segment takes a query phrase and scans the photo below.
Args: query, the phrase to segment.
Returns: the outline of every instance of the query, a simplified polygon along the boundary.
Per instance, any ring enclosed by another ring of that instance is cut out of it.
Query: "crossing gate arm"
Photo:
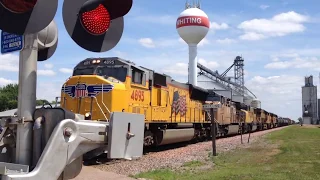
[[[143,146],[144,124],[144,115],[121,112],[113,112],[109,123],[107,122],[99,122],[84,120],[79,120],[67,119],[63,120],[57,125],[52,133],[48,142],[45,147],[35,168],[30,172],[7,171],[6,169],[16,169],[23,165],[17,164],[1,163],[0,170],[3,180],[25,180],[44,179],[48,180],[69,179],[76,177],[80,173],[82,166],[82,155],[85,153],[102,146],[108,146],[108,158],[124,158],[128,159],[140,157],[142,156]],[[29,169],[25,167],[24,169]]]

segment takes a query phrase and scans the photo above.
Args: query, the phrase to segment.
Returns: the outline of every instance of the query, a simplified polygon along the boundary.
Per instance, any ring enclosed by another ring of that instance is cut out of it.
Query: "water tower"
[[[177,20],[176,25],[177,30],[181,38],[188,44],[189,48],[189,60],[188,73],[189,75],[188,80],[189,84],[191,84],[197,86],[197,46],[200,41],[205,38],[210,28],[210,22],[208,17],[205,12],[200,9],[200,3],[198,2],[192,6],[187,3],[186,4],[186,8],[180,15]]]

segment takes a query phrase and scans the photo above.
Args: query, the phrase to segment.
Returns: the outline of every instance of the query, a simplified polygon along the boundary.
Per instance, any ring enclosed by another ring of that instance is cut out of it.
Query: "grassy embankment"
[[[292,180],[311,180],[320,179],[320,128],[316,127],[312,128],[308,127],[292,126],[282,130],[273,132],[267,135],[261,140],[252,144],[246,148],[240,148],[235,150],[220,154],[216,157],[209,157],[207,161],[202,162],[196,161],[186,163],[183,167],[178,170],[163,169],[139,174],[134,177],[138,178],[142,178],[160,180],[171,180],[175,179],[180,180],[206,180],[217,179],[221,180],[226,179],[232,179],[236,180],[247,179],[255,179],[260,180],[264,179],[271,180],[281,180],[285,179]]]

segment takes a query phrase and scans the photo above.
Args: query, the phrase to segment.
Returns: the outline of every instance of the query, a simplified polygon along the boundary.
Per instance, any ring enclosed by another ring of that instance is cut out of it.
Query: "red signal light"
[[[0,2],[4,7],[10,11],[11,11],[15,13],[24,13],[29,11],[33,9],[37,2],[37,0],[0,0]]]
[[[87,31],[94,35],[101,35],[103,34],[109,29],[110,25],[110,15],[107,9],[101,4],[99,4],[99,6],[97,8],[90,11],[84,12],[80,15],[81,21],[82,24]]]

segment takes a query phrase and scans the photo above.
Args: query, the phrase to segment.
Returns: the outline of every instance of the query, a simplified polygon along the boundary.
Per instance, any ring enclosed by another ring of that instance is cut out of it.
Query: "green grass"
[[[182,166],[185,167],[195,167],[204,165],[204,163],[200,161],[191,161],[186,163]]]
[[[282,180],[310,180],[320,179],[320,128],[311,128],[296,126],[291,126],[287,128],[268,134],[264,139],[254,143],[246,148],[240,148],[235,150],[220,154],[216,157],[211,157],[210,162],[204,162],[194,161],[187,163],[183,166],[184,170],[178,171],[172,171],[168,169],[162,169],[154,171],[142,173],[133,177],[138,178],[142,178],[158,180],[195,180],[206,180],[217,179],[222,180],[226,179],[235,180],[249,179]],[[215,166],[205,169],[200,167],[214,162]],[[193,170],[198,167],[197,171]]]

